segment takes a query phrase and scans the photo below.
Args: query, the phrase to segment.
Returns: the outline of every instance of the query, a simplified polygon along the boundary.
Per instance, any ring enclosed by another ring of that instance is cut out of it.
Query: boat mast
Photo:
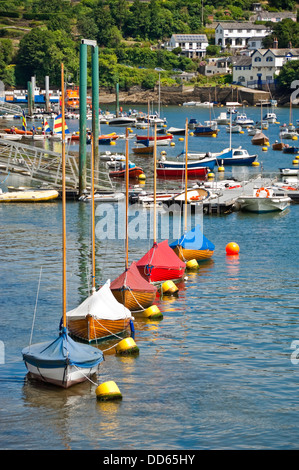
[[[61,67],[61,101],[62,123],[62,219],[63,253],[63,271],[62,275],[63,303],[62,307],[63,311],[62,319],[62,323],[64,330],[66,327],[66,202],[65,163],[65,107],[64,84],[64,66],[62,62]]]
[[[94,192],[95,194],[94,185],[94,143],[93,145],[94,137],[92,132],[91,134],[91,217],[92,247],[92,293],[94,293],[96,289],[95,286],[95,214],[94,207],[95,209],[94,198]]]
[[[128,147],[128,128],[126,128],[126,144],[125,159],[126,171],[125,175],[126,183],[126,212],[125,216],[126,218],[125,222],[126,234],[126,249],[125,268],[127,271],[128,267],[128,209],[129,189],[129,174]]]
[[[156,157],[156,138],[157,124],[155,121],[154,126],[154,147],[153,151],[154,161],[154,219],[153,224],[154,234],[153,232],[154,238],[154,244],[156,244]]]
[[[188,174],[188,148],[188,118],[186,118],[185,131],[185,198],[184,217],[184,231],[186,234],[187,228],[187,194]]]

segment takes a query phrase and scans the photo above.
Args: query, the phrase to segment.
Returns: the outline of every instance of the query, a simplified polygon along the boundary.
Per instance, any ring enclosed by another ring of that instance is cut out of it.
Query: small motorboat
[[[110,171],[109,174],[110,177],[120,178],[124,178],[126,174],[126,171],[125,164],[121,164],[120,168]],[[137,166],[134,163],[134,166],[130,166],[129,169],[129,178],[138,178],[139,175],[143,174],[143,170],[142,168]]]
[[[238,113],[234,121],[233,120],[233,124],[239,124],[243,127],[249,126],[250,125],[254,125],[254,121],[252,119],[248,118],[246,114],[244,113]]]
[[[39,190],[30,189],[26,190],[22,190],[3,192],[0,189],[0,203],[22,203],[47,202],[58,198],[59,192],[55,190]]]
[[[168,179],[169,178],[181,178],[185,176],[185,168],[173,168],[175,167],[166,168],[162,166],[161,166],[156,169],[157,175],[157,177],[162,178]],[[191,167],[187,169],[187,174],[188,178],[199,178],[204,177],[210,172],[210,168],[206,166],[200,166],[196,167]]]
[[[288,145],[282,142],[279,142],[277,139],[272,145],[272,149],[275,150],[282,150]]]
[[[171,128],[168,128],[167,132],[174,135],[185,135],[185,129],[183,128],[169,127]]]
[[[242,126],[237,124],[238,125],[233,125],[226,127],[226,132],[229,133],[240,133],[242,130]]]
[[[13,141],[11,140],[15,141],[20,140],[22,139],[22,135],[18,134],[12,134],[4,133],[0,133],[0,139],[8,140]]]
[[[100,191],[96,191],[94,195],[94,202],[100,203],[103,202],[107,202],[111,203],[118,202],[124,200],[125,196],[123,193],[118,192]],[[91,202],[92,199],[91,194],[83,194],[79,199],[79,201],[87,202]]]
[[[299,169],[297,168],[280,168],[280,171],[281,175],[286,176],[298,176],[299,174]]]
[[[299,154],[299,147],[290,146],[287,144],[286,144],[283,149],[283,153],[292,154]]]
[[[272,188],[261,187],[254,190],[252,195],[243,195],[236,199],[239,204],[240,204],[241,210],[258,213],[261,213],[277,211],[282,211],[286,209],[289,205],[291,201],[291,198],[285,195],[275,195]]]

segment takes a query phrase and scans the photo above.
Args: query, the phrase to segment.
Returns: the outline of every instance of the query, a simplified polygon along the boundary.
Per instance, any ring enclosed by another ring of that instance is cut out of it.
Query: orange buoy
[[[239,246],[238,244],[234,242],[231,242],[226,245],[226,254],[229,255],[235,255],[239,254]]]

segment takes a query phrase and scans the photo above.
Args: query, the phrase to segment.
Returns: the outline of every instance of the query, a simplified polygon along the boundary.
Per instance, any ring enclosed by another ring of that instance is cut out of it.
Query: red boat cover
[[[153,266],[157,268],[164,268],[185,269],[185,264],[175,253],[169,246],[167,239],[161,242],[153,245],[153,246],[136,264],[137,267]]]
[[[111,290],[121,289],[122,287],[126,286],[135,291],[152,292],[157,291],[157,288],[142,277],[138,270],[135,262],[133,262],[128,269],[121,274],[118,278],[111,282],[110,287]]]

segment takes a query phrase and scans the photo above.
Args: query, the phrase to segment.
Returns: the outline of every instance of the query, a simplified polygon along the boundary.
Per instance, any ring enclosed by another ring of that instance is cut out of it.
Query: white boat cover
[[[77,307],[66,314],[67,318],[78,319],[84,319],[88,314],[97,319],[114,320],[129,318],[133,318],[129,309],[128,309],[122,304],[117,301],[110,289],[110,278],[100,289],[92,294]]]

